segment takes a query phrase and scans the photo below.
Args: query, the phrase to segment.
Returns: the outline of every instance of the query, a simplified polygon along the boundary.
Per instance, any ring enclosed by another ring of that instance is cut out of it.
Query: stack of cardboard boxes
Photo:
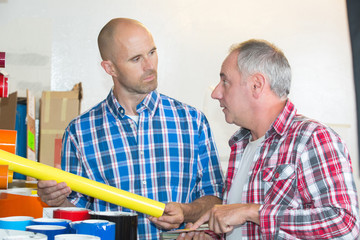
[[[80,113],[80,104],[82,96],[82,90],[81,83],[75,85],[71,91],[44,91],[40,100],[40,109],[39,128],[36,127],[35,97],[27,90],[27,98],[19,98],[16,91],[5,98],[0,98],[0,149],[13,153],[26,158],[46,164],[53,167],[60,167],[61,157],[61,142],[64,131],[69,122]],[[39,199],[36,195],[29,195],[36,186],[36,182],[30,181],[34,179],[18,174],[14,173],[14,181],[8,184],[8,190],[0,190],[0,217],[17,216],[30,216],[38,218],[43,216],[43,209],[48,206]],[[39,150],[36,149],[36,142],[39,138]],[[30,192],[25,194],[21,190],[24,188]],[[37,131],[39,137],[37,138]]]
[[[27,90],[27,98],[17,98],[17,92],[12,93],[6,98],[0,98],[0,130],[7,130],[0,133],[3,138],[6,135],[12,134],[17,134],[16,149],[16,154],[23,157],[46,164],[53,167],[60,167],[61,155],[61,148],[62,136],[66,127],[71,120],[80,114],[80,106],[82,95],[82,90],[81,83],[75,85],[71,91],[44,91],[40,100],[39,137],[39,143],[38,156],[36,149],[36,143],[35,104],[35,97]]]

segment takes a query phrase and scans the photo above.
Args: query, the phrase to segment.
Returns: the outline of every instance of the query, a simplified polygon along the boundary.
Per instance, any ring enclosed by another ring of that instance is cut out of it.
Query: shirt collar
[[[148,110],[150,115],[152,116],[154,115],[160,101],[160,94],[155,90],[151,92],[150,92],[138,106],[136,111],[140,114],[142,112],[146,109]]]
[[[281,135],[285,134],[290,126],[295,116],[297,111],[293,103],[289,100],[287,100],[286,104],[282,111],[275,120],[270,129],[267,133],[266,135],[272,134],[271,133],[272,131],[276,131],[279,135]]]
[[[291,123],[296,115],[297,110],[296,109],[293,103],[289,100],[288,99],[285,106],[273,123],[269,130],[266,132],[265,137],[266,138],[275,131],[277,134],[282,135],[286,132],[291,125]],[[250,130],[244,128],[240,128],[230,139],[229,142],[229,146],[231,146],[237,142],[246,139],[247,139],[248,142],[251,135]]]
[[[155,90],[146,95],[146,96],[140,104],[139,103],[136,110],[139,114],[142,112],[146,109],[148,110],[151,116],[153,116],[160,100],[160,94]],[[115,115],[123,119],[126,114],[125,110],[119,103],[115,97],[113,93],[113,89],[111,89],[106,99],[106,102],[109,107],[111,112]]]

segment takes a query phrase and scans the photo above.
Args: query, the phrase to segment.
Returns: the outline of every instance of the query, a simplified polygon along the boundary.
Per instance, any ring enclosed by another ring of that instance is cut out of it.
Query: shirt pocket
[[[280,204],[278,203],[288,204],[293,199],[294,195],[294,189],[293,185],[295,184],[295,177],[296,175],[295,170],[295,166],[292,164],[284,164],[272,167],[269,167],[262,169],[262,180],[264,188],[264,194],[265,198],[264,202],[271,201],[267,203],[273,203]]]

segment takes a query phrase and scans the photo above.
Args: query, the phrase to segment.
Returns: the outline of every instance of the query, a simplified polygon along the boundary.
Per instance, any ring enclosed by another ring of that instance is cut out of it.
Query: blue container
[[[26,227],[26,231],[28,231],[36,233],[40,233],[46,235],[48,238],[48,240],[54,240],[55,236],[58,235],[67,233],[68,231],[65,226],[51,225],[31,225]]]
[[[108,220],[84,220],[82,221],[78,221],[70,223],[70,226],[75,230],[73,231],[77,234],[85,234],[90,235],[97,236],[101,238],[101,240],[115,240],[115,223],[107,221]]]
[[[27,109],[26,99],[22,101],[18,100],[16,110],[15,130],[17,131],[16,151],[16,155],[26,158],[27,156],[27,125],[26,121]],[[26,176],[22,174],[14,172],[13,178],[16,179],[20,179],[25,180]]]
[[[67,231],[67,233],[71,233],[71,229],[70,224],[71,220],[66,219],[48,218],[36,218],[31,221],[31,225],[55,225],[62,226],[66,227]]]
[[[11,217],[8,217],[0,218],[0,229],[8,229],[25,231],[27,226],[31,224],[31,220],[35,218],[27,216],[26,216],[15,216]]]

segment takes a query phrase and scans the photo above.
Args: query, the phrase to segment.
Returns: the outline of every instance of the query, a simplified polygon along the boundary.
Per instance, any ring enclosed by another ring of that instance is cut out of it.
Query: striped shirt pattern
[[[73,120],[66,129],[63,139],[62,160],[62,168],[66,171],[127,191],[164,203],[171,202],[189,203],[202,196],[211,195],[222,198],[223,186],[223,177],[213,137],[207,119],[201,112],[194,108],[154,91],[148,94],[145,98],[137,107],[139,118],[138,124],[125,115],[125,110],[120,105],[114,96],[111,90],[107,98],[96,106]],[[85,207],[97,211],[132,211],[98,199],[96,199],[74,192],[69,197],[70,201],[78,207]],[[148,220],[146,215],[138,212],[138,239],[160,239],[160,230]]]
[[[243,225],[243,239],[357,239],[359,232],[359,213],[357,193],[353,177],[350,157],[346,146],[337,134],[331,129],[315,121],[297,114],[294,105],[288,100],[285,107],[266,134],[265,138],[257,151],[248,175],[248,181],[244,188],[242,199],[243,203],[253,203],[262,204],[259,212],[260,216],[260,226],[250,222]],[[236,160],[241,158],[245,148],[249,141],[250,133],[248,129],[239,129],[230,140],[231,152],[226,181],[226,189],[230,189],[231,184],[236,172]],[[224,201],[226,204],[226,195]]]

